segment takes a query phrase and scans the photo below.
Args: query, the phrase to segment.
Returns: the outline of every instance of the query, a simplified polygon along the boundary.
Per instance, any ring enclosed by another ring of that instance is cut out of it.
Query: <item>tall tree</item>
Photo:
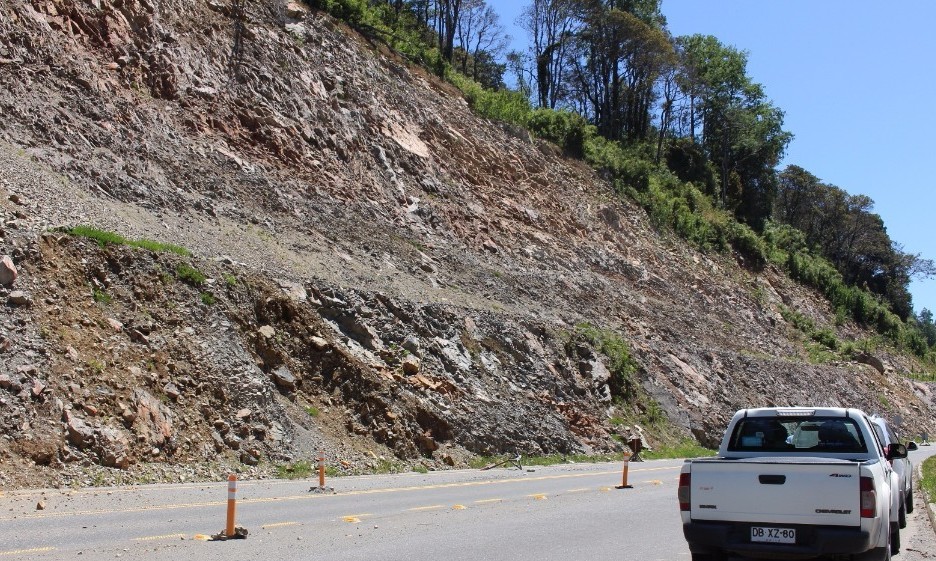
[[[719,199],[722,205],[735,211],[737,218],[759,228],[769,215],[775,181],[773,169],[780,161],[792,135],[782,129],[784,113],[768,101],[761,86],[751,81],[746,73],[747,53],[722,44],[713,36],[695,35],[679,39],[684,51],[684,60],[691,70],[684,74],[691,102],[699,101],[703,144],[709,158],[719,169],[721,180]]]
[[[510,38],[505,33],[498,16],[494,9],[482,0],[465,0],[457,28],[458,47],[461,51],[456,56],[460,63],[462,73],[490,88],[497,89],[503,86],[503,74],[505,66],[497,63],[495,59],[503,53]]]
[[[580,24],[575,15],[575,0],[532,0],[531,4],[524,8],[519,19],[519,25],[527,31],[531,39],[531,52],[534,69],[536,102],[538,107],[555,109],[562,96],[562,82],[565,70],[566,54],[570,46],[570,42]]]
[[[936,347],[936,325],[934,322],[933,313],[926,308],[923,308],[917,317],[917,320],[922,332],[930,347]]]
[[[646,139],[650,128],[650,110],[655,100],[654,84],[668,61],[673,57],[672,46],[660,24],[662,18],[643,12],[652,7],[658,7],[658,2],[652,0],[628,2],[616,1],[585,0],[581,2],[579,16],[583,24],[576,36],[575,49],[570,51],[569,78],[570,95],[578,98],[578,105],[586,108],[587,115],[596,125],[600,134],[608,138],[618,140]],[[633,9],[637,14],[625,10]]]
[[[437,4],[437,29],[440,51],[444,60],[450,63],[454,63],[454,54],[455,44],[454,40],[461,16],[461,12],[463,0],[436,0]]]

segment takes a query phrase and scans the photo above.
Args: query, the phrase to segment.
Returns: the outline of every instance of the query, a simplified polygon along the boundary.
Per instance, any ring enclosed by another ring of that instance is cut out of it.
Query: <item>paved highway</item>
[[[620,464],[585,464],[518,469],[473,470],[397,475],[335,478],[327,482],[335,491],[334,495],[309,492],[316,481],[238,481],[237,525],[247,528],[250,535],[244,540],[205,541],[225,528],[226,484],[161,485],[106,489],[23,491],[0,494],[0,560],[121,559],[224,561],[263,559],[290,560],[448,560],[509,559],[521,561],[578,560],[689,560],[675,498],[680,460],[631,463],[628,480],[633,489],[615,489],[621,482]],[[925,561],[936,540],[918,495],[917,506],[903,535],[905,550],[898,558],[902,561]],[[915,464],[931,452],[926,447],[912,455]],[[35,509],[40,500],[46,509]]]

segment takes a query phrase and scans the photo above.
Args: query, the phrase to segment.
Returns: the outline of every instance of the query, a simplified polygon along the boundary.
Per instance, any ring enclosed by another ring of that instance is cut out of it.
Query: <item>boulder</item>
[[[295,1],[291,1],[286,3],[286,13],[290,18],[297,19],[301,19],[305,17],[308,12],[308,9],[300,3]]]
[[[0,285],[9,286],[13,284],[18,275],[17,270],[10,256],[8,255],[3,255],[0,259]]]
[[[414,355],[409,355],[405,357],[402,363],[403,372],[407,375],[414,375],[418,373],[420,369],[420,362],[419,358]]]
[[[27,306],[31,304],[31,298],[22,291],[11,291],[8,296],[8,304],[19,307],[20,306]]]
[[[83,419],[70,412],[66,412],[66,425],[68,436],[68,442],[80,449],[85,449],[94,444],[94,432],[93,428],[85,423]]]
[[[125,434],[120,430],[108,427],[105,427],[98,430],[98,442],[96,450],[101,460],[102,466],[122,469],[127,469],[130,464],[129,449],[130,451],[129,440]]]
[[[278,387],[290,391],[295,391],[297,387],[297,381],[295,377],[286,366],[280,366],[272,372],[272,378]]]

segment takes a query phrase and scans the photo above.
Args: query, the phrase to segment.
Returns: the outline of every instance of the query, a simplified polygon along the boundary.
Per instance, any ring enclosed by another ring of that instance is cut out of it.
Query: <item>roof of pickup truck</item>
[[[861,410],[850,408],[818,407],[771,407],[769,408],[756,408],[739,410],[736,414],[745,417],[808,417],[812,416],[823,417],[861,417],[865,415]]]

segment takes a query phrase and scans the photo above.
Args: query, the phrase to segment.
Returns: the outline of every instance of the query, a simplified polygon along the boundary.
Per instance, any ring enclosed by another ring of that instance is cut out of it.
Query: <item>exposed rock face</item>
[[[366,470],[378,455],[436,466],[462,466],[475,453],[567,453],[620,450],[611,421],[615,416],[666,418],[670,438],[692,435],[711,446],[736,407],[790,404],[847,405],[904,417],[905,431],[936,433],[932,385],[903,377],[915,364],[880,348],[864,363],[810,364],[800,336],[779,314],[781,302],[851,340],[865,336],[855,325],[836,326],[830,306],[772,269],[749,272],[728,256],[705,255],[657,233],[640,209],[620,199],[594,174],[519,131],[477,118],[451,87],[392,55],[383,54],[301,3],[243,3],[236,14],[230,2],[10,0],[0,3],[0,242],[16,272],[0,263],[0,454],[13,468],[0,470],[0,486],[90,482],[82,470],[97,469],[106,482],[218,477],[215,466],[236,465],[257,476],[323,449],[347,471]],[[51,228],[80,224],[186,247],[194,256],[99,244]],[[616,359],[575,333],[581,323],[617,334],[639,366],[628,378],[616,370]],[[184,265],[205,273],[202,283],[178,273]]]
[[[168,407],[157,399],[144,389],[137,389],[133,395],[136,411],[130,426],[137,435],[150,446],[161,447],[171,441],[173,434],[172,414]]]

